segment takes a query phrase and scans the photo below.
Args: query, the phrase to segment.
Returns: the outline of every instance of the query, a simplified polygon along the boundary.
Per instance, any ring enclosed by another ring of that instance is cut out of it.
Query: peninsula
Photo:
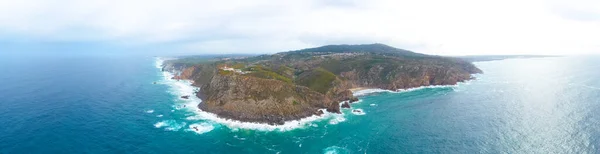
[[[363,45],[331,45],[313,48],[278,53],[270,55],[214,57],[207,58],[197,57],[186,57],[165,61],[162,70],[174,73],[173,79],[182,80],[191,80],[194,86],[201,88],[195,95],[203,100],[198,106],[201,110],[217,114],[219,117],[247,122],[253,122],[273,124],[282,124],[286,121],[324,114],[320,109],[325,109],[329,112],[340,113],[340,102],[347,101],[351,103],[358,100],[352,93],[351,89],[362,88],[376,88],[394,90],[434,85],[453,85],[463,81],[472,79],[472,73],[483,73],[470,62],[457,58],[428,55],[392,47],[382,44],[365,44]]]

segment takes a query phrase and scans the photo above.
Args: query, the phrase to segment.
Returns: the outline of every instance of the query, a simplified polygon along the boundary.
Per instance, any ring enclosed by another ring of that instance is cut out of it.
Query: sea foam
[[[345,153],[349,153],[351,152],[346,149],[341,147],[335,146],[332,146],[328,147],[324,149],[323,148],[323,153],[326,154],[338,154]]]
[[[383,89],[374,88],[372,89],[365,89],[354,91],[353,94],[355,96],[362,96],[370,94],[384,92],[395,93],[399,93],[408,92],[426,89],[439,88],[455,88],[461,85],[462,84],[468,84],[470,83],[466,82],[463,83],[462,82],[454,85],[437,85],[423,86],[405,89],[397,89],[396,91]]]
[[[153,125],[157,128],[160,128],[166,126],[167,124],[163,121],[159,122],[158,122]]]
[[[295,129],[299,128],[303,128],[308,126],[312,126],[312,122],[318,121],[326,119],[330,119],[334,118],[340,114],[335,114],[327,112],[323,109],[320,110],[324,112],[324,114],[320,116],[315,115],[297,120],[287,121],[283,123],[285,124],[279,125],[271,125],[262,123],[244,122],[236,120],[221,118],[215,114],[207,112],[202,111],[198,109],[196,111],[197,115],[188,117],[185,119],[190,120],[207,120],[216,122],[226,126],[232,129],[250,129],[264,131],[286,131]],[[344,120],[339,120],[340,122]],[[340,118],[343,119],[343,117]]]
[[[189,129],[186,129],[186,131],[192,131],[198,134],[204,134],[204,133],[212,131],[214,128],[215,127],[211,124],[207,123],[197,123],[195,124],[191,124],[189,125]]]
[[[185,126],[187,124],[184,122],[178,122],[174,120],[165,120],[156,123],[153,125],[157,128],[163,128],[168,131],[177,131]]]
[[[329,121],[329,125],[330,124],[334,125],[344,121],[346,120],[343,115],[341,116],[336,115],[336,116]]]
[[[155,65],[156,68],[161,69],[162,69],[163,64],[165,60],[166,59],[160,58],[156,58]]]
[[[362,110],[364,109],[353,109],[352,112],[354,115],[365,115],[366,113]]]

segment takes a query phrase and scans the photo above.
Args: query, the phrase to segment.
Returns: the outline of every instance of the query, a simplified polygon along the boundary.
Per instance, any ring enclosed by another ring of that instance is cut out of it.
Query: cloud
[[[286,1],[264,0],[231,0],[209,1],[187,0],[91,0],[87,1],[67,0],[22,0],[18,1],[0,0],[0,40],[56,41],[61,42],[77,41],[104,42],[142,46],[161,44],[171,45],[175,48],[197,53],[270,53],[331,44],[385,43],[397,47],[432,54],[455,55],[480,54],[549,54],[594,53],[600,52],[600,28],[597,2],[592,0],[564,1],[516,0],[494,1],[460,0],[453,1],[435,0],[410,1],[406,0],[292,0]]]
[[[576,0],[566,1],[550,0],[549,4],[553,12],[562,17],[566,19],[584,21],[600,22],[600,1],[592,0]]]

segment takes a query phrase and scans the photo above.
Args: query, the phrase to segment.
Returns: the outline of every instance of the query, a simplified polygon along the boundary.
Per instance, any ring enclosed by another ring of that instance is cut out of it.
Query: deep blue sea
[[[156,65],[156,58],[151,56],[121,55],[64,55],[23,56],[10,54],[0,56],[0,153],[242,153],[600,153],[600,56],[564,57],[502,60],[476,63],[485,73],[477,75],[477,79],[457,86],[418,89],[399,93],[381,92],[360,96],[361,102],[352,105],[354,109],[362,109],[366,115],[356,115],[346,109],[343,115],[300,124],[296,129],[288,130],[248,129],[242,125],[228,124],[212,120],[190,108],[190,101],[178,98],[190,88],[182,87],[183,83],[166,80]],[[200,128],[197,132],[190,127]]]

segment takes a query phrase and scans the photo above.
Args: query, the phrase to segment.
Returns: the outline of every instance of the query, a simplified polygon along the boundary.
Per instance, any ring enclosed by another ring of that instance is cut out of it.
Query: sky
[[[67,46],[77,43],[78,48],[105,46],[115,46],[127,49],[154,52],[185,54],[254,53],[273,53],[332,44],[361,44],[380,43],[421,53],[441,55],[496,55],[519,54],[554,55],[583,54],[600,54],[600,0],[500,0],[496,1],[478,0],[278,0],[88,0],[0,0],[0,45],[5,46],[27,47],[52,45]],[[94,50],[83,50],[80,52],[94,52]]]

